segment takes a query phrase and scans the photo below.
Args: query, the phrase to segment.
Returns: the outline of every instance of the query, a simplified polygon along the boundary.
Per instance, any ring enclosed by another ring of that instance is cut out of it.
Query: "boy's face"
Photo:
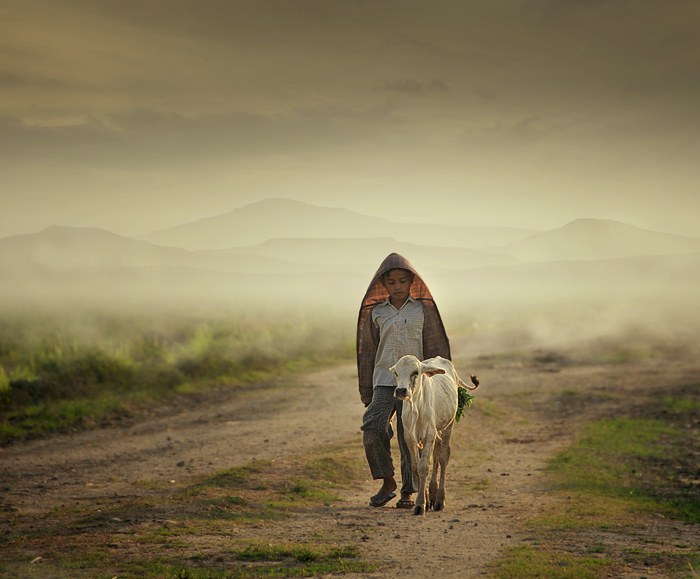
[[[390,303],[398,308],[405,302],[408,297],[413,279],[412,273],[403,269],[395,269],[386,273],[382,278],[382,283],[387,290],[389,294]]]

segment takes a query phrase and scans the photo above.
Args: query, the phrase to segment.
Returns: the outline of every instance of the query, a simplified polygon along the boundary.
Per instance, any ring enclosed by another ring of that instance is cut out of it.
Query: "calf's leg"
[[[429,470],[431,456],[435,439],[433,437],[423,441],[423,446],[418,464],[418,480],[419,486],[415,506],[413,511],[414,515],[424,515],[426,510],[427,490],[427,481]]]
[[[438,490],[437,478],[439,462],[439,457],[442,445],[439,437],[435,441],[432,455],[432,465],[428,496],[428,504],[430,509],[434,508]]]
[[[435,511],[439,511],[444,510],[446,501],[446,491],[445,487],[446,469],[449,462],[451,449],[450,444],[453,424],[452,424],[441,433],[441,442],[439,455],[438,459],[440,468],[440,480],[435,503],[433,507]],[[435,475],[437,471],[437,463],[434,469]]]

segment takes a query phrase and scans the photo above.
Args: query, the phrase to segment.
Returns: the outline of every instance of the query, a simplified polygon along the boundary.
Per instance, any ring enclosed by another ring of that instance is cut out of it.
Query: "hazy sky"
[[[610,218],[657,230],[700,236],[700,4],[695,0],[481,0],[427,1],[395,0],[1,0],[0,11],[0,236],[36,231],[52,224],[101,227],[126,235],[135,235],[228,211],[267,197],[286,197],[324,206],[339,206],[388,219],[539,228],[558,227],[577,217]]]

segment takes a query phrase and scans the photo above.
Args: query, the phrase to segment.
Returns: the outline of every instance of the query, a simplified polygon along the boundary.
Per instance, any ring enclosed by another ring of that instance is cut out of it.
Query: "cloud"
[[[0,85],[5,90],[30,89],[33,90],[39,89],[50,90],[59,90],[63,91],[71,89],[72,85],[64,80],[50,76],[45,76],[21,73],[9,70],[0,70]]]
[[[423,82],[413,79],[404,79],[402,80],[395,80],[387,81],[380,85],[375,85],[374,90],[379,91],[394,92],[406,94],[420,95],[432,92],[448,92],[451,88],[443,79],[433,79],[427,82]]]
[[[469,128],[463,131],[458,137],[458,142],[476,150],[487,148],[492,149],[504,148],[511,149],[534,145],[553,138],[562,139],[567,131],[574,125],[570,122],[558,122],[544,119],[539,115],[531,115],[526,117],[508,121],[499,121],[491,125],[483,127]]]
[[[399,126],[406,121],[394,116],[392,108],[386,105],[358,108],[336,107],[302,108],[287,114],[266,115],[241,111],[189,115],[143,108],[86,116],[61,124],[31,123],[16,117],[0,116],[0,153],[0,168],[23,163],[36,167],[44,163],[89,167],[96,169],[144,170],[167,169],[177,172],[197,166],[201,167],[224,161],[236,164],[253,157],[280,156],[293,157],[344,149],[376,139],[386,126]]]
[[[608,196],[622,189],[661,187],[664,180],[696,184],[700,87],[698,64],[700,15],[694,0],[607,2],[600,0],[525,0],[515,3],[450,0],[433,5],[418,1],[226,0],[125,0],[116,3],[85,0],[9,0],[0,21],[0,82],[5,90],[0,107],[0,167],[4,184],[13,181],[12,194],[36,191],[34,200],[70,190],[110,197],[113,183],[128,178],[127,189],[144,198],[177,185],[182,191],[195,184],[201,193],[229,201],[231,195],[280,193],[287,188],[326,190],[328,183],[352,196],[362,189],[373,204],[380,190],[391,196],[409,190],[503,190],[504,197],[527,186],[538,191],[553,173],[566,173],[566,196],[580,194],[592,176],[604,180]],[[214,173],[227,185],[210,185]]]

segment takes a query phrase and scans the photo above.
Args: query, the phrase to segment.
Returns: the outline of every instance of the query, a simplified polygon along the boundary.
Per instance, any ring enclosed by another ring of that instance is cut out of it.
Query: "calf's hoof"
[[[413,514],[416,515],[423,515],[425,514],[425,510],[424,506],[420,505],[416,505],[413,511]]]
[[[434,505],[432,505],[434,511],[443,511],[445,508],[445,503],[443,502],[435,502]]]

